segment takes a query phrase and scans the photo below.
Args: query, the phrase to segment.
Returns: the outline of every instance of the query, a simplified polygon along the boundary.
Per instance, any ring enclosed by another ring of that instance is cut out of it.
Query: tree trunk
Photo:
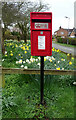
[[[4,38],[2,36],[2,50],[3,56],[5,54],[5,50],[4,43]]]
[[[2,53],[5,54],[4,40],[5,30],[5,28],[3,28],[2,31],[2,42],[1,40],[2,44]]]

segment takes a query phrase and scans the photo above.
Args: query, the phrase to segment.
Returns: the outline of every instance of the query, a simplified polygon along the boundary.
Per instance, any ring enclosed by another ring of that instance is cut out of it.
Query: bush
[[[76,45],[76,38],[66,38],[57,37],[57,41],[58,43],[62,43],[67,44],[67,39],[68,39],[69,44],[72,45]]]
[[[74,45],[76,45],[76,38],[69,38],[69,44]]]
[[[9,40],[10,39],[14,40],[17,39],[17,36],[13,35],[15,36],[11,35],[5,35],[5,39]]]

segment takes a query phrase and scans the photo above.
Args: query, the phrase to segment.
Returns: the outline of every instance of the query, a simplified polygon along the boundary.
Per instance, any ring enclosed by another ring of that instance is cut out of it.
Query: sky
[[[60,26],[63,28],[69,29],[68,28],[72,29],[74,26],[74,3],[76,0],[42,0],[43,3],[48,3],[50,6],[50,10],[49,8],[48,12],[52,12],[52,18],[53,16],[52,21],[52,33],[53,33],[57,30],[58,30]],[[38,0],[32,0],[30,1],[35,1],[35,2]],[[66,16],[70,18],[70,19],[64,17]]]

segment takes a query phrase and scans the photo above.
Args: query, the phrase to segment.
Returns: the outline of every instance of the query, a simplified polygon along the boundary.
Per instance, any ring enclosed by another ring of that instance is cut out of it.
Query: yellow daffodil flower
[[[69,65],[72,65],[72,62],[70,60]]]
[[[69,56],[69,53],[66,55]]]
[[[23,50],[25,50],[25,47],[23,45]]]
[[[56,64],[53,65],[56,66]]]
[[[46,58],[44,58],[44,61],[46,61]]]
[[[70,58],[73,60],[74,60],[74,57]]]
[[[25,55],[27,52],[28,51],[25,51]]]
[[[30,57],[33,58],[33,56]]]
[[[50,61],[51,62],[52,62],[51,58]]]
[[[7,57],[7,53],[5,56]]]
[[[63,61],[63,57],[61,60]]]
[[[58,70],[60,70],[60,67],[57,67],[59,68],[55,68]]]
[[[15,46],[18,47],[18,45]]]
[[[12,56],[13,56],[13,53],[9,54]]]
[[[27,50],[29,50],[29,47],[27,47]]]

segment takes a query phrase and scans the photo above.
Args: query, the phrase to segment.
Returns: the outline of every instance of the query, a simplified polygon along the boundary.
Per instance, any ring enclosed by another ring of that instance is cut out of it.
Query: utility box
[[[30,15],[31,31],[31,55],[34,56],[51,56],[52,54],[52,13],[50,12],[31,12]]]

